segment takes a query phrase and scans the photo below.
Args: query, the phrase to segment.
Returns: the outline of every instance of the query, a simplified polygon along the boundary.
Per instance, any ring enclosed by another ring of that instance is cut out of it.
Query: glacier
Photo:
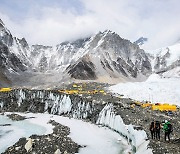
[[[114,154],[118,154],[119,152],[123,152],[124,154],[128,152],[131,152],[131,146],[129,145],[128,144],[126,140],[117,133],[107,128],[105,128],[99,127],[93,124],[74,119],[55,115],[47,114],[19,113],[15,114],[19,114],[28,118],[27,120],[16,122],[11,122],[12,125],[5,129],[8,131],[11,130],[13,131],[8,134],[2,134],[4,138],[0,138],[0,142],[2,146],[0,148],[0,152],[2,152],[8,147],[18,140],[21,137],[29,137],[32,133],[41,135],[42,134],[47,134],[52,132],[52,128],[54,128],[49,124],[47,124],[50,119],[69,127],[71,132],[69,136],[77,143],[82,145],[86,145],[86,147],[80,149],[79,154],[92,154],[90,153],[107,154],[111,153]],[[5,115],[11,114],[12,113],[7,113],[6,112],[4,116],[0,116],[0,120],[1,124],[9,123],[12,120],[9,120]],[[2,143],[5,139],[7,144]],[[17,124],[18,122],[18,128],[17,126],[16,128]],[[48,131],[43,131],[47,129]],[[30,117],[34,117],[35,118],[30,118]],[[7,141],[11,141],[12,142],[7,142]]]
[[[19,89],[13,91],[9,96],[10,100],[4,99],[5,100],[0,99],[1,105],[1,110],[6,111],[12,111],[6,107],[10,104],[15,107],[13,110],[18,111],[24,112],[28,111],[37,113],[38,112],[58,115],[65,116],[72,118],[84,120],[89,120],[93,123],[103,126],[106,126],[113,130],[117,132],[124,137],[131,146],[133,152],[138,153],[145,152],[149,154],[153,152],[148,147],[148,142],[146,132],[141,130],[137,130],[131,125],[125,125],[120,115],[116,115],[113,111],[113,104],[109,103],[99,104],[95,101],[89,102],[85,100],[79,96],[75,96],[64,94],[58,93],[55,91],[35,90]],[[15,98],[13,93],[15,92]],[[29,102],[27,105],[27,101]]]
[[[41,135],[47,133],[47,131],[45,127],[40,125],[31,123],[27,120],[23,121],[13,121],[9,119],[9,118],[4,115],[0,115],[0,149],[0,153],[4,152],[8,147],[13,145],[14,144],[22,137],[28,137],[34,134]],[[2,126],[6,124],[9,124],[6,126]]]
[[[109,90],[115,94],[124,95],[123,97],[127,98],[131,98],[135,100],[144,101],[149,101],[153,103],[162,103],[175,104],[179,106],[180,106],[180,95],[179,97],[180,89],[180,85],[179,78],[174,77],[170,78],[163,78],[156,74],[152,74],[145,82],[140,82],[124,83],[120,83],[116,85],[110,87]]]

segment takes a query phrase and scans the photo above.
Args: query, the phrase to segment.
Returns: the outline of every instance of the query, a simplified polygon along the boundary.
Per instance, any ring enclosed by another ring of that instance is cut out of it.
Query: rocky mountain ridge
[[[151,65],[148,58],[143,50],[141,49],[136,45],[127,40],[123,39],[117,34],[111,31],[105,31],[104,33],[100,32],[96,35],[95,35],[90,43],[89,47],[87,48],[88,52],[82,57],[79,60],[77,64],[77,62],[74,64],[69,66],[68,68],[69,72],[73,78],[75,75],[74,71],[75,72],[81,71],[84,76],[81,78],[83,79],[87,78],[86,74],[88,73],[87,71],[83,72],[82,70],[86,70],[86,69],[94,72],[98,77],[93,76],[92,80],[93,79],[95,79],[99,77],[114,78],[120,78],[125,80],[129,80],[134,78],[138,80],[138,77],[142,75],[143,76],[147,76],[152,73],[151,72]],[[86,66],[84,64],[82,68],[82,64],[85,63],[90,65]],[[73,70],[73,74],[72,72],[71,70]]]
[[[69,80],[94,80],[100,82],[105,82],[112,83],[132,81],[142,81],[146,79],[152,72],[152,65],[154,68],[154,70],[158,70],[158,63],[163,63],[158,61],[155,67],[152,63],[153,59],[158,59],[153,56],[151,58],[148,53],[147,55],[144,50],[140,49],[138,45],[122,38],[114,32],[107,30],[99,33],[91,37],[77,40],[72,42],[64,42],[57,45],[53,47],[54,46],[32,45],[31,47],[25,39],[26,38],[19,39],[13,36],[12,36],[11,32],[7,29],[2,21],[0,21],[0,58],[1,62],[0,66],[1,70],[5,77],[15,85],[21,85],[46,84],[46,82],[49,84]],[[0,84],[2,85],[6,85],[5,81]],[[57,79],[59,77],[58,81],[53,81]]]

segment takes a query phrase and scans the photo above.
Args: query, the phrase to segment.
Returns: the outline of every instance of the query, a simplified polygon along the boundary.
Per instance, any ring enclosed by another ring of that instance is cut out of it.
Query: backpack
[[[168,126],[167,130],[169,132],[173,132],[173,129],[171,124],[170,123],[166,125]]]
[[[160,129],[160,123],[161,122],[157,121],[155,123],[155,129],[158,130]]]
[[[154,131],[154,122],[151,122],[150,129],[149,127],[150,131]]]

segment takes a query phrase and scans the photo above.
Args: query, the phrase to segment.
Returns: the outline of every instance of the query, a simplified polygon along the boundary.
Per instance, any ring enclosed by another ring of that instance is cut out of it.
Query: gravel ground
[[[125,107],[118,107],[118,105],[117,104],[116,109],[117,114],[121,115],[126,125],[127,124],[132,124],[136,126],[138,126],[138,128],[145,130],[148,136],[148,138],[150,141],[149,147],[153,149],[153,153],[158,154],[163,154],[167,153],[172,154],[176,154],[180,153],[180,122],[179,124],[180,118],[180,114],[178,110],[178,112],[174,112],[174,114],[170,116],[168,116],[166,112],[154,111],[153,111],[149,108],[143,108],[140,106],[136,106],[133,108],[128,105]],[[170,142],[164,141],[164,132],[161,128],[161,136],[160,141],[155,139],[156,140],[152,140],[151,137],[151,135],[149,129],[150,124],[152,120],[156,120],[161,122],[162,123],[166,120],[170,121],[173,126],[173,133],[169,136],[171,137],[171,141]]]

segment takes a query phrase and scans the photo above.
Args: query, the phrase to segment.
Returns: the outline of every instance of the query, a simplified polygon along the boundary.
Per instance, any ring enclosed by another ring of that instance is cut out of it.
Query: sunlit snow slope
[[[180,106],[180,82],[179,78],[162,78],[158,75],[157,74],[153,74],[144,82],[137,82],[121,83],[114,86],[110,87],[110,89],[112,92],[124,95],[124,97],[126,97],[141,101],[150,101],[154,103],[165,103],[176,104]]]

